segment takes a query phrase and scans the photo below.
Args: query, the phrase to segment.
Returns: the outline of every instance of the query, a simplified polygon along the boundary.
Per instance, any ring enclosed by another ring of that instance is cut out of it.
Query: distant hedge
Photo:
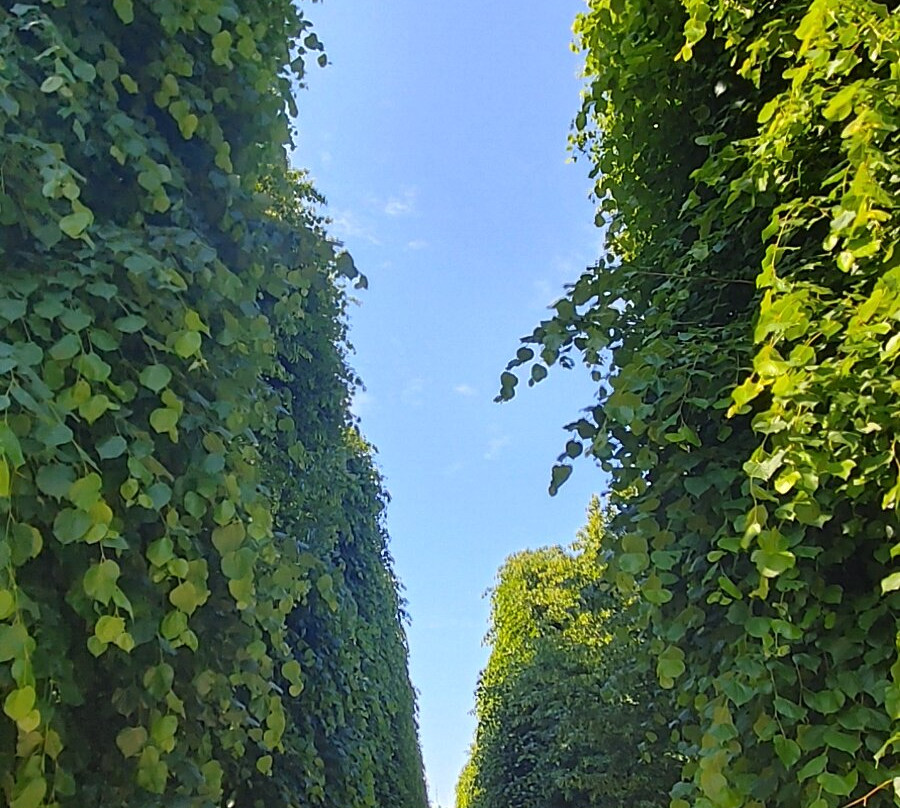
[[[605,526],[597,499],[593,501],[587,525],[572,548],[553,547],[519,553],[509,558],[499,572],[497,586],[491,591],[490,657],[479,683],[476,702],[477,729],[470,759],[457,785],[457,808],[529,808],[625,805],[647,808],[658,805],[675,780],[681,762],[667,752],[669,732],[665,715],[671,712],[671,701],[655,682],[633,608],[603,581]]]

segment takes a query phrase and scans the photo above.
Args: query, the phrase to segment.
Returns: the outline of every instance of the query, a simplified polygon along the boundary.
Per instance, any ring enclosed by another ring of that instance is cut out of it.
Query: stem
[[[894,782],[892,777],[873,788],[867,793],[861,797],[843,806],[842,808],[851,808],[861,803],[864,807],[868,799],[876,793]]]

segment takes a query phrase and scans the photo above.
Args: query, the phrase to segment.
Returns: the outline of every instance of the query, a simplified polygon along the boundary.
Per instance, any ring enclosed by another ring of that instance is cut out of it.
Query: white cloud
[[[427,241],[419,239],[408,241],[407,246],[407,250],[419,250],[424,249],[429,246]]]
[[[416,190],[412,188],[407,188],[398,196],[391,197],[383,204],[382,211],[387,215],[393,217],[402,216],[410,214],[415,211]]]
[[[466,383],[462,383],[457,385],[453,388],[454,392],[462,396],[471,397],[477,395],[476,391],[473,387]]]
[[[511,444],[511,439],[507,436],[500,436],[502,437],[493,438],[489,441],[488,448],[484,455],[484,459],[490,461],[496,459],[499,455],[502,449]]]
[[[335,210],[330,213],[331,223],[328,228],[339,240],[344,241],[354,238],[360,238],[380,247],[381,242],[376,235],[373,225],[361,218],[352,211],[346,210]]]
[[[401,392],[401,399],[404,404],[415,407],[423,404],[424,381],[420,376],[407,381]]]

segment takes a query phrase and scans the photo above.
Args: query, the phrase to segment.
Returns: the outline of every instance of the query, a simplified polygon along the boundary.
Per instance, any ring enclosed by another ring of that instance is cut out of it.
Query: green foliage
[[[303,14],[288,1],[239,5],[229,0],[118,1],[83,4],[55,0],[40,6],[17,3],[0,12],[0,335],[0,689],[6,718],[0,719],[0,787],[9,806],[218,806],[235,797],[241,805],[424,806],[425,800],[399,604],[381,519],[385,493],[347,412],[351,375],[345,363],[344,305],[339,276],[361,279],[348,256],[326,237],[315,204],[321,200],[303,176],[288,172],[284,152],[305,57],[322,49]]]
[[[633,607],[603,581],[604,521],[596,498],[589,511],[589,522],[572,549],[555,547],[523,552],[509,558],[500,571],[498,585],[492,590],[491,655],[478,686],[476,710],[478,724],[471,756],[457,786],[457,808],[503,805],[512,808],[542,808],[549,806],[657,805],[674,781],[678,763],[664,751],[668,741],[666,697],[652,680],[642,637],[635,623]]]
[[[691,759],[672,795],[674,808],[778,805],[836,807],[899,774],[900,664],[897,655],[898,454],[898,240],[900,16],[886,5],[866,0],[760,2],[593,0],[574,26],[589,79],[572,139],[592,164],[601,223],[609,229],[609,257],[583,274],[524,345],[502,379],[501,398],[514,395],[517,368],[534,362],[529,378],[539,381],[550,365],[583,359],[599,384],[599,400],[571,427],[573,443],[612,474],[616,508],[609,576],[625,593],[641,593],[663,686],[675,689],[688,717],[681,731],[681,749]],[[552,480],[555,489],[570,465],[565,454]]]

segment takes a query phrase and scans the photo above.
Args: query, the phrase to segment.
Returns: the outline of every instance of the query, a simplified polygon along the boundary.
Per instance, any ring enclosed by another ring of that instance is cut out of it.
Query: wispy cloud
[[[461,383],[454,386],[453,391],[460,395],[468,397],[472,397],[477,394],[475,389],[470,385],[465,383]]]
[[[329,228],[337,238],[343,241],[354,238],[361,238],[379,247],[381,243],[375,232],[374,226],[351,210],[343,209],[330,212],[331,224]]]
[[[420,239],[416,239],[408,242],[406,246],[408,250],[413,250],[415,251],[424,249],[429,246],[427,241]]]
[[[502,436],[493,438],[489,441],[488,448],[484,455],[484,459],[490,461],[496,459],[502,450],[502,449],[511,444],[511,439],[507,436]]]
[[[415,407],[420,406],[424,403],[423,393],[425,388],[424,381],[421,377],[416,377],[408,381],[404,386],[401,392],[401,399],[404,404]]]
[[[414,212],[416,199],[416,190],[413,188],[407,188],[398,196],[393,196],[387,199],[382,208],[382,212],[389,216],[394,217],[408,215]]]

